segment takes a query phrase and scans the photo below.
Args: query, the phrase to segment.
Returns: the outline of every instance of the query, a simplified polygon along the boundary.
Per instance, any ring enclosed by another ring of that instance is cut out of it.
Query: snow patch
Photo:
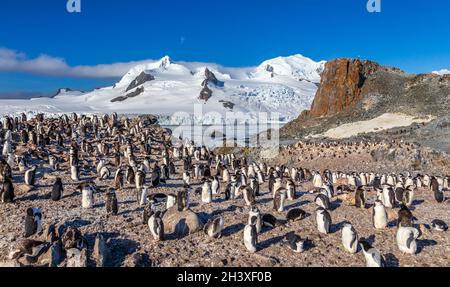
[[[414,123],[427,123],[435,119],[431,115],[423,118],[419,118],[403,114],[395,113],[386,113],[376,118],[366,121],[361,121],[342,125],[336,128],[328,130],[328,131],[322,134],[314,135],[311,137],[326,137],[336,139],[342,139],[347,138],[358,135],[363,133],[378,132],[398,127],[404,127],[409,126]]]

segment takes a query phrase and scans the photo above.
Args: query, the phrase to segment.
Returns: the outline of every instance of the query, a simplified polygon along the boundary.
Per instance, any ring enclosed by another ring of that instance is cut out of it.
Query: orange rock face
[[[367,77],[381,68],[377,63],[365,60],[340,58],[326,63],[324,71],[321,78],[321,85],[316,94],[309,116],[314,117],[319,117],[332,115],[338,113],[344,109],[352,106],[361,100],[361,89]]]

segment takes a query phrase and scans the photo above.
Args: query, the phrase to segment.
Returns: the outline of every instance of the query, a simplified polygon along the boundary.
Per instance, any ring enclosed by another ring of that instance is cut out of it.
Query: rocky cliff
[[[281,133],[282,138],[298,138],[311,134],[325,131],[343,124],[363,120],[372,119],[386,113],[402,113],[415,116],[433,115],[437,117],[445,117],[449,115],[450,95],[450,75],[423,74],[417,75],[406,73],[397,68],[385,67],[369,60],[349,59],[340,58],[327,62],[321,77],[320,87],[315,96],[311,109],[302,113],[299,118],[282,128]]]

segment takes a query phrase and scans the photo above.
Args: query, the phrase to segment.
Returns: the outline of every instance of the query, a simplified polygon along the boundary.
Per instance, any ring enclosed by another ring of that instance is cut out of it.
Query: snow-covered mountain
[[[237,68],[228,68],[214,63],[182,62],[174,62],[167,55],[161,59],[136,66],[123,76],[115,85],[84,93],[62,88],[53,98],[43,98],[28,100],[18,100],[0,101],[0,114],[7,114],[25,112],[32,113],[41,112],[58,114],[64,112],[95,113],[117,112],[127,114],[138,114],[147,113],[159,115],[163,119],[176,114],[173,118],[177,121],[195,113],[201,107],[203,123],[216,123],[213,119],[230,113],[235,114],[241,112],[253,119],[260,112],[280,112],[282,122],[296,118],[304,110],[310,108],[320,80],[320,75],[324,68],[325,62],[316,62],[301,55],[295,55],[287,57],[280,57],[266,61],[257,67]]]

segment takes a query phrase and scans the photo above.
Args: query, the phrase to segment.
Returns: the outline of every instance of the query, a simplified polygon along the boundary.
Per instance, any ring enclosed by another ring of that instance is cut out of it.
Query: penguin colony
[[[363,210],[366,216],[371,218],[373,234],[377,237],[378,232],[395,227],[397,248],[405,255],[413,255],[419,253],[422,231],[417,223],[419,219],[413,215],[415,195],[418,189],[425,189],[444,209],[450,182],[450,177],[446,175],[410,174],[379,174],[372,172],[351,172],[309,170],[298,166],[272,166],[262,162],[253,162],[234,154],[216,154],[207,148],[179,138],[176,145],[172,140],[170,130],[160,128],[154,120],[144,117],[130,119],[116,114],[99,116],[69,115],[46,119],[43,114],[29,120],[24,113],[19,118],[4,117],[0,132],[2,155],[0,163],[0,203],[13,205],[25,194],[16,193],[16,187],[22,185],[31,190],[39,190],[41,177],[53,178],[53,184],[46,200],[54,202],[64,201],[68,194],[77,197],[83,210],[104,208],[105,219],[120,215],[121,203],[117,196],[118,192],[126,192],[134,198],[136,210],[141,213],[142,223],[147,228],[147,236],[156,242],[166,241],[170,236],[165,229],[165,214],[171,211],[182,212],[190,211],[193,204],[213,211],[208,218],[202,218],[202,230],[207,240],[221,240],[229,224],[220,210],[214,208],[216,203],[228,202],[230,210],[240,208],[246,215],[242,220],[241,238],[242,250],[252,254],[260,252],[264,245],[259,239],[260,235],[278,228],[285,229],[297,222],[308,225],[307,218],[312,217],[318,235],[326,239],[329,234],[339,232],[342,239],[341,248],[353,256],[363,256],[368,267],[386,267],[385,257],[373,246],[374,240],[361,237],[351,222],[333,222],[333,214],[336,200],[349,200],[353,208]],[[30,199],[26,201],[28,207],[22,223],[24,227],[23,238],[42,235],[45,226],[51,226],[52,218],[45,218],[45,210],[41,210],[38,203]],[[299,236],[299,231],[287,231],[277,244],[294,253],[307,253],[315,245],[312,240]],[[310,214],[294,203],[306,195],[314,195],[315,214]],[[427,224],[432,232],[447,232],[446,218],[437,218]],[[158,193],[158,187],[169,186],[173,179],[181,181],[173,193]],[[263,212],[261,197],[270,194],[272,210]],[[389,214],[395,213],[395,225],[390,224]],[[303,186],[310,186],[311,190],[305,190]],[[364,145],[357,147],[364,150]]]

